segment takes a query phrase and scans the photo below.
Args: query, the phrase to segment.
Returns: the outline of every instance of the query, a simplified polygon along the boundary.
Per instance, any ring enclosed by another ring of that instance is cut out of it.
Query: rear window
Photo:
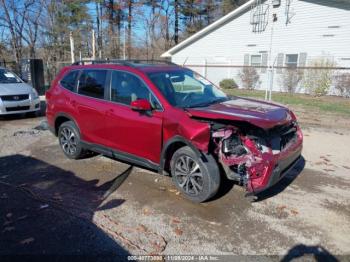
[[[66,89],[71,90],[69,91],[74,91],[75,89],[77,76],[78,76],[79,71],[73,71],[69,73],[60,81],[60,84]]]
[[[104,98],[104,96],[106,81],[107,71],[105,70],[83,70],[79,78],[79,80],[78,93],[84,95],[91,97],[102,99]]]

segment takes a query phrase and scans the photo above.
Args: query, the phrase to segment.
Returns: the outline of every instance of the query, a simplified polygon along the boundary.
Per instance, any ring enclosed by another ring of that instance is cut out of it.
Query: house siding
[[[337,66],[350,67],[350,3],[346,1],[300,0],[290,0],[290,10],[293,14],[290,23],[286,23],[286,8],[287,0],[281,0],[281,5],[277,8],[269,8],[269,17],[272,17],[272,12],[277,14],[277,20],[274,24],[272,41],[271,58],[275,65],[285,66],[285,54],[299,54],[298,66],[306,66],[313,59],[320,57],[326,57],[335,61]],[[247,64],[251,55],[262,54],[262,63],[267,64],[270,59],[267,55],[270,49],[271,29],[271,18],[264,32],[256,33],[252,31],[253,27],[250,23],[251,17],[251,11],[249,9],[228,22],[172,55],[172,61],[179,64],[196,65],[229,65],[242,66]],[[205,76],[217,85],[223,78],[233,78],[240,84],[239,75],[240,68],[194,67],[192,69]],[[257,87],[265,90],[268,80],[266,70],[258,69],[260,76],[261,84]],[[274,80],[274,91],[280,91],[279,73],[276,69]],[[270,3],[266,0],[265,4]]]

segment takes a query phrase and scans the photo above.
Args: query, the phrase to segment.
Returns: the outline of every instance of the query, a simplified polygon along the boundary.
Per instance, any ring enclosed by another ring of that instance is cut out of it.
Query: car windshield
[[[174,106],[184,108],[199,107],[203,107],[228,100],[227,96],[210,82],[196,73],[190,70],[177,70],[179,71],[157,72],[148,73],[148,75],[151,80],[163,94],[170,104]]]
[[[5,69],[0,69],[0,84],[5,84],[20,83],[22,82],[18,76],[17,76],[13,73],[12,72]]]

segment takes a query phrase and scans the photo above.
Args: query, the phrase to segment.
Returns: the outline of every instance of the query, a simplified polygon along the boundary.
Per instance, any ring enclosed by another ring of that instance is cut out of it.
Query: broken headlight
[[[242,144],[242,143],[241,139],[237,136],[231,136],[222,141],[222,152],[225,154],[231,154],[239,156],[248,153]]]

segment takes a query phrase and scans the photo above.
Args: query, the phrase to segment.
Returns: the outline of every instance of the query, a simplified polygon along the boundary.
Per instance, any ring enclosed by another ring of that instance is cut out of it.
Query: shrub
[[[346,97],[350,97],[350,73],[342,73],[335,76],[335,83],[334,87],[339,91],[342,96]]]
[[[258,74],[256,69],[252,67],[244,67],[239,74],[240,80],[241,78],[243,88],[247,89],[252,90],[256,88],[259,83],[260,85],[260,79],[259,74]]]
[[[310,94],[316,96],[322,96],[327,94],[329,90],[332,83],[332,77],[334,69],[333,68],[336,64],[331,59],[327,58],[319,58],[311,61],[309,64],[310,67],[314,67],[315,69],[311,68],[306,70],[304,80],[304,85]]]
[[[226,89],[231,89],[238,88],[238,86],[234,80],[235,79],[223,79],[219,84],[221,88]]]
[[[282,74],[280,77],[282,87],[283,91],[290,93],[295,93],[296,91],[296,89],[300,81],[302,80],[303,76],[303,72],[304,71],[293,68],[287,68],[289,69],[284,69]]]

